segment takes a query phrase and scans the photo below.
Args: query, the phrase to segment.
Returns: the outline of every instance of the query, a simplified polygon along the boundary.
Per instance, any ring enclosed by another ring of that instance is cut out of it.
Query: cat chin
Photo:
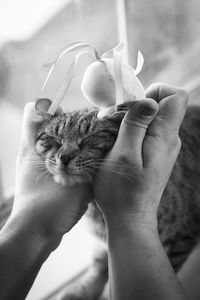
[[[62,185],[69,185],[71,186],[76,184],[85,183],[89,182],[88,178],[82,177],[84,176],[76,175],[65,176],[62,174],[55,174],[54,177],[54,181]]]

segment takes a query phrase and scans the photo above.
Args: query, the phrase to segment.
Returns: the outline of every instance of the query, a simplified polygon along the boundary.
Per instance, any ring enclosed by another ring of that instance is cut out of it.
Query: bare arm
[[[109,256],[110,284],[110,299],[115,300],[122,299],[151,300],[149,299],[166,300],[172,299],[181,300],[186,299],[183,289],[172,268],[161,244],[156,230],[145,225],[138,224],[127,225],[126,223],[121,229],[109,226],[108,233]]]
[[[147,97],[152,98],[138,102],[132,106],[122,122],[117,140],[105,164],[100,171],[96,179],[95,197],[104,214],[108,230],[110,285],[110,299],[115,300],[125,299],[150,300],[186,299],[185,293],[176,275],[173,270],[161,244],[157,231],[157,210],[164,189],[166,185],[179,152],[181,143],[177,134],[187,106],[188,98],[184,91],[164,85],[155,85],[147,92]],[[127,176],[120,176],[119,172],[111,177],[106,169],[113,169],[109,163],[110,159],[115,160],[119,170]]]
[[[178,277],[186,292],[190,300],[199,300],[200,290],[200,244],[198,244],[182,267],[178,274]]]
[[[11,218],[9,221],[0,233],[0,282],[1,280],[0,297],[2,300],[6,299],[25,299],[25,298],[31,287],[37,274],[45,260],[47,259],[50,254],[58,245],[62,238],[58,238],[50,239],[40,236],[37,231],[32,230],[30,222],[20,221],[20,225],[18,219]]]
[[[15,198],[11,216],[0,232],[0,280],[1,284],[0,291],[0,299],[5,300],[15,299],[19,300],[25,298],[39,270],[43,263],[54,249],[59,245],[63,235],[71,229],[78,221],[87,209],[88,202],[92,199],[92,192],[90,186],[81,184],[71,187],[64,186],[54,183],[52,176],[41,176],[41,170],[35,165],[40,163],[40,159],[35,151],[35,143],[39,126],[43,120],[41,115],[35,111],[34,103],[29,103],[25,108],[23,126],[22,138],[19,155],[17,162],[16,175]]]

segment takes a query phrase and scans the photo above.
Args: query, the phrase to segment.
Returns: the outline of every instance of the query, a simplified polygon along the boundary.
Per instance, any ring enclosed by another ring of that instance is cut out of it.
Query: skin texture
[[[50,254],[59,244],[64,233],[68,232],[78,221],[87,209],[88,202],[92,199],[92,194],[91,187],[86,184],[81,184],[71,187],[56,184],[51,176],[41,178],[41,170],[35,166],[35,159],[38,155],[35,151],[35,144],[39,128],[43,119],[35,110],[35,103],[30,103],[25,106],[22,134],[22,138],[16,170],[16,185],[14,203],[13,209],[10,218],[4,226],[0,233],[0,277],[2,285],[0,291],[0,299],[24,299],[30,288],[41,266]]]
[[[134,220],[137,225],[137,219],[140,213],[139,223],[148,224],[152,222],[152,226],[157,226],[157,215],[158,213],[160,237],[169,256],[175,270],[179,269],[196,243],[198,238],[199,226],[191,207],[186,207],[188,196],[182,189],[181,185],[183,180],[189,192],[194,183],[182,173],[186,158],[195,156],[196,152],[187,145],[190,140],[199,140],[197,132],[191,133],[188,128],[194,127],[198,114],[194,114],[195,109],[188,110],[184,126],[181,132],[183,142],[183,148],[158,210],[158,204],[170,175],[180,148],[180,140],[178,136],[179,128],[187,102],[187,94],[183,91],[163,85],[156,87],[151,87],[150,92],[161,108],[153,127],[148,127],[153,117],[152,112],[156,114],[158,108],[155,102],[148,101],[152,110],[148,110],[140,129],[138,129],[138,121],[133,123],[126,119],[126,124],[122,123],[120,128],[122,135],[118,136],[115,146],[119,143],[120,147],[114,147],[107,157],[106,163],[97,164],[103,172],[97,174],[97,195],[102,193],[111,212],[104,218],[115,221],[116,233],[120,233],[120,215],[127,211],[126,204],[133,190],[134,185],[139,186],[140,181],[143,185],[142,189],[146,196],[146,200],[140,189],[136,192],[138,201],[133,208],[133,213],[129,210],[125,220]],[[93,133],[95,137],[80,147],[75,157],[71,156],[71,161],[86,153],[91,152],[95,161],[104,156],[116,139],[116,133],[112,137],[110,133],[114,126],[118,131],[124,113],[115,114],[111,119],[97,120],[96,111],[86,110],[70,114],[59,115],[55,120],[47,120],[40,131],[52,136],[59,132],[59,125],[63,134],[63,124],[65,124],[65,131],[69,133],[73,127],[72,141],[84,140],[88,134]],[[94,221],[99,225],[97,229],[99,235],[105,237],[106,229],[101,216],[96,208],[94,215]],[[137,119],[141,112],[143,103],[136,102],[128,104],[133,114],[132,118]],[[148,135],[141,153],[141,146],[138,142],[137,137],[141,138],[140,133],[144,134],[144,129],[148,129]],[[96,140],[97,144],[102,146],[101,153],[94,151],[92,142]],[[147,153],[154,162],[150,169],[147,156],[144,161],[141,155]],[[190,194],[197,206],[198,197],[193,195],[195,190],[198,194],[198,188],[193,188]],[[149,202],[149,213],[145,212],[147,200],[154,197],[153,204]],[[71,142],[68,133],[59,138],[65,138],[67,144]],[[187,171],[195,171],[195,166],[190,162]],[[132,164],[127,159],[132,154],[135,160]],[[96,164],[90,163],[91,176]],[[124,147],[131,138],[133,136],[131,145]],[[129,126],[136,126],[136,131],[132,132]],[[98,136],[98,131],[104,131],[104,136]],[[107,134],[111,143],[105,143]],[[143,166],[144,170],[142,175],[139,164]],[[139,145],[137,149],[132,153],[135,145]],[[118,210],[116,199],[120,200]],[[183,206],[187,215],[183,216]],[[154,144],[151,138],[154,133]],[[154,220],[148,217],[153,214]],[[137,213],[137,206],[141,211]],[[43,148],[37,149],[43,152]],[[145,171],[149,169],[149,175]],[[159,191],[155,199],[154,195]],[[123,198],[123,206],[120,205]],[[124,133],[128,132],[127,138]],[[83,167],[82,172],[86,174]],[[197,176],[197,171],[193,174]],[[143,202],[144,206],[140,207]]]
[[[200,148],[200,107],[189,107],[181,127],[180,134],[182,142],[182,146],[179,155],[164,191],[157,211],[159,235],[163,245],[173,267],[176,272],[180,269],[190,253],[198,242],[200,229],[200,222],[199,218],[200,212],[199,196],[200,192],[199,180],[200,176],[200,154],[198,149]],[[94,232],[101,238],[106,239],[106,228],[102,216],[97,206],[92,203],[90,206],[90,217],[93,221]],[[127,167],[126,175],[131,170]],[[107,178],[111,174],[110,170]],[[111,175],[109,179],[113,179]]]
[[[22,140],[16,167],[16,181],[15,198],[12,215],[19,214],[19,213],[24,214],[28,218],[32,218],[32,211],[35,211],[37,206],[38,220],[42,219],[43,226],[46,224],[46,231],[41,233],[41,235],[48,233],[52,235],[57,234],[61,236],[72,228],[86,210],[88,203],[92,198],[92,192],[91,187],[87,184],[79,184],[71,187],[56,184],[52,177],[40,177],[41,171],[36,162],[37,158],[37,154],[35,150],[35,146],[37,135],[37,131],[40,125],[43,120],[41,116],[37,114],[34,108],[34,103],[30,103],[25,107],[24,118],[24,123],[22,135]],[[46,209],[47,202],[48,200],[48,212],[47,219],[46,221],[44,212]],[[49,227],[49,221],[54,221],[50,229]],[[68,203],[66,206],[66,197],[68,199]],[[47,194],[49,195],[47,200]],[[31,200],[32,198],[37,200]],[[24,198],[21,197],[22,194]]]
[[[126,197],[122,185],[126,187],[125,192],[129,194],[130,186],[134,186],[135,182],[140,178],[143,183],[143,178],[140,174],[138,167],[133,168],[132,164],[127,164],[126,157],[130,154],[125,151],[130,151],[131,147],[125,148],[125,141],[120,152],[124,158],[117,160],[118,153],[108,157],[109,163],[105,164],[104,158],[116,141],[120,125],[125,114],[125,108],[121,107],[122,112],[119,110],[110,117],[106,117],[101,120],[97,118],[98,109],[86,109],[70,113],[61,113],[54,117],[50,117],[44,114],[44,122],[40,129],[36,145],[36,149],[44,162],[39,164],[54,176],[55,181],[65,185],[72,185],[79,182],[88,182],[92,184],[96,173],[99,167],[104,167],[104,174],[98,173],[101,178],[110,184],[113,178],[118,181],[116,174],[124,176],[124,183],[118,182],[115,188],[111,184],[110,188],[117,195],[121,195],[122,198]],[[200,212],[200,208],[198,202],[200,190],[198,180],[200,173],[198,165],[200,160],[198,152],[200,142],[198,121],[200,113],[198,108],[193,107],[188,110],[180,131],[183,146],[171,176],[166,187],[159,206],[157,215],[158,219],[158,223],[159,235],[174,269],[179,270],[198,240],[200,229],[200,223],[197,218]],[[91,225],[97,235],[106,240],[106,229],[102,214],[95,203],[93,201],[88,213],[93,220]],[[161,157],[159,157],[158,149],[162,147],[158,144],[154,151],[159,163],[163,166],[163,175],[167,172],[164,159],[168,159],[168,154],[163,151]],[[145,102],[140,103],[136,101],[126,104],[134,111]],[[165,140],[168,144],[168,136],[174,135],[174,131],[166,134]],[[172,118],[175,110],[171,111],[167,107]],[[133,143],[138,141],[136,134],[133,139]],[[156,172],[156,167],[153,174],[151,170],[150,178],[154,179],[152,175]],[[173,94],[167,97],[173,101]],[[171,167],[168,163],[169,175],[171,172]],[[113,206],[117,204],[115,202],[109,207],[113,210]],[[157,190],[157,184],[153,187]],[[165,105],[165,100],[161,105]],[[143,123],[143,127],[148,126]],[[158,195],[159,200],[162,195]],[[189,128],[193,128],[192,132]]]
[[[158,197],[162,192],[169,176],[170,171],[176,159],[180,147],[180,143],[177,133],[186,108],[187,96],[181,91],[164,86],[155,88],[157,92],[166,92],[164,97],[159,96],[160,101],[159,106],[154,100],[146,100],[129,111],[120,130],[116,145],[118,152],[114,152],[120,163],[126,153],[126,165],[133,165],[133,170],[139,168],[141,176],[134,186],[124,180],[123,176],[113,176],[111,183],[115,189],[118,182],[123,182],[124,194],[127,200],[125,207],[120,194],[113,193],[114,189],[110,190],[107,183],[105,187],[110,194],[103,199],[102,189],[98,190],[98,185],[103,186],[102,176],[95,184],[95,196],[104,214],[108,226],[110,285],[110,299],[132,299],[133,294],[137,299],[185,299],[182,289],[166,256],[157,234],[156,211],[159,201]],[[16,182],[16,191],[14,207],[10,218],[0,233],[0,275],[2,286],[0,293],[1,299],[24,299],[36,275],[42,264],[51,252],[58,246],[63,234],[71,229],[84,212],[92,196],[91,186],[87,184],[77,184],[77,186],[63,186],[54,182],[52,177],[43,176],[39,181],[37,176],[41,176],[41,170],[34,168],[36,154],[35,147],[39,128],[42,122],[41,115],[35,112],[33,104],[29,104],[25,110],[21,148],[17,165]],[[168,159],[163,158],[166,168],[159,164],[154,151],[159,139],[162,153],[168,154]],[[153,108],[150,115],[144,114],[144,106]],[[115,196],[116,205],[112,210],[107,203],[108,199],[112,204]],[[148,137],[146,151],[141,151],[141,147]],[[147,127],[154,124],[151,134],[147,134]],[[120,231],[116,230],[116,218],[120,221]],[[132,146],[133,151],[122,152]],[[174,105],[172,109],[168,106],[169,102]],[[157,99],[154,93],[150,97]],[[166,100],[171,93],[171,100]],[[162,133],[157,140],[157,138],[157,133]],[[138,224],[137,231],[133,225]],[[130,138],[135,135],[136,141]],[[109,167],[109,159],[105,160]],[[162,269],[162,277],[158,271]],[[125,148],[123,142],[128,143]],[[101,171],[104,172],[105,163]],[[127,250],[122,252],[122,247]],[[134,219],[128,217],[134,215]],[[156,123],[151,122],[154,118]],[[131,255],[135,258],[130,260]],[[146,289],[142,288],[145,283]],[[126,289],[123,288],[126,282]],[[159,117],[158,109],[161,114]],[[152,171],[156,168],[157,172]],[[151,171],[154,175],[150,176]]]
[[[184,92],[174,89],[170,89],[165,86],[154,86],[146,94],[154,99],[159,98],[159,111],[152,122],[153,113],[149,114],[149,117],[141,117],[137,110],[130,109],[122,123],[117,140],[108,157],[123,161],[132,166],[132,178],[134,178],[134,184],[126,180],[121,175],[116,175],[115,180],[115,185],[112,184],[112,178],[108,179],[104,168],[102,168],[96,180],[96,200],[104,213],[104,216],[108,230],[109,259],[110,281],[110,299],[186,299],[185,294],[170,265],[158,236],[157,227],[157,212],[161,196],[166,185],[180,149],[180,139],[178,135],[180,125],[184,116],[188,100],[187,96]],[[126,187],[122,194],[120,189],[121,185]],[[124,149],[123,144],[130,145]],[[145,125],[149,125],[147,130]],[[117,177],[118,182],[116,186]]]
[[[188,299],[193,300],[197,300],[199,299],[200,287],[199,285],[200,271],[199,263],[200,259],[200,246],[198,243],[198,245],[192,253],[189,258],[180,271],[178,275],[179,279],[184,287],[188,297]]]

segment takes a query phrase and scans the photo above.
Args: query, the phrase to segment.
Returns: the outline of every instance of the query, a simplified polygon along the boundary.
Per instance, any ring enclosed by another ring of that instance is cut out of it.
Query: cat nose
[[[59,156],[61,157],[59,157],[62,162],[64,166],[67,166],[70,160],[70,159],[69,155],[63,154],[61,155]]]

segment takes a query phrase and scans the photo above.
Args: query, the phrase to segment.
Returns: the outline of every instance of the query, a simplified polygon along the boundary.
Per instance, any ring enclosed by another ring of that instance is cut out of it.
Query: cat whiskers
[[[97,163],[101,163],[101,164],[106,166],[107,164],[107,162],[111,165],[113,166],[120,167],[125,170],[127,171],[130,170],[130,173],[132,177],[133,166],[127,165],[127,164],[123,162],[117,161],[114,159],[106,158],[104,159],[99,159],[98,158]]]
[[[92,169],[90,164],[90,166],[84,168],[85,175],[84,173],[84,175],[88,177],[92,185],[93,185],[94,177],[96,176],[97,172],[96,168],[94,171],[94,165]],[[105,178],[104,180],[103,176],[99,175],[102,181],[104,181],[104,183],[106,183]]]
[[[46,166],[45,161],[38,161],[34,160],[36,161],[32,160],[29,160],[29,162],[33,164],[33,169],[37,169],[42,172],[47,170]]]
[[[45,161],[43,160],[38,159],[40,158],[35,159],[37,158],[30,158],[32,159],[28,159],[28,162],[32,164],[33,168],[38,168],[45,169],[46,167]]]
[[[38,181],[42,179],[43,178],[46,180],[50,174],[50,173],[47,169],[45,170],[38,175],[37,180]]]
[[[117,174],[121,176],[125,179],[129,181],[130,183],[134,184],[134,183],[131,177],[130,178],[127,174],[123,174],[125,173],[118,171],[120,170],[106,168],[103,170],[107,172],[112,174],[109,175],[116,174]],[[99,177],[99,174],[98,175]]]
[[[117,174],[123,177],[127,180],[133,183],[132,177],[133,178],[132,168],[126,164],[122,162],[119,162],[115,160],[109,159],[99,159],[96,162],[92,159],[87,161],[84,164],[84,169],[85,175],[89,177],[91,180],[97,173],[97,169],[104,166],[104,170],[111,173]],[[108,168],[107,164],[106,166],[106,161],[108,161],[111,167],[112,168]],[[105,181],[105,180],[99,173],[98,176],[100,176],[103,181]],[[128,172],[130,169],[130,173]],[[81,170],[82,168],[78,169]],[[120,170],[121,168],[121,172]]]
[[[107,160],[102,159],[97,162],[95,162],[94,167],[98,167],[96,168],[102,167],[105,169],[103,170],[112,173],[117,174],[123,177],[127,180],[131,182],[133,185],[133,175],[132,168],[126,164],[125,163],[114,161],[116,160],[106,159]],[[106,161],[108,161],[111,168],[108,167],[106,163]],[[121,168],[121,172],[120,170]]]
[[[40,170],[40,174],[38,175],[37,180],[38,181],[42,178],[44,177],[44,179],[47,179],[50,174],[49,170],[47,169],[45,161],[44,160],[43,164],[35,165],[34,167]]]
[[[49,168],[51,173],[54,174],[56,170],[56,165],[57,167],[56,161],[50,158],[50,159],[47,160],[48,164],[48,168]]]
[[[29,162],[33,164],[33,169],[37,169],[41,172],[40,173],[37,178],[37,182],[38,181],[42,178],[44,177],[46,180],[51,174],[47,168],[46,163],[46,161],[40,157],[36,156],[32,156],[32,157],[28,159],[28,163]]]
[[[38,165],[42,165],[45,164],[45,160],[40,157],[36,156],[32,156],[31,158],[28,158],[28,162],[33,163]]]

